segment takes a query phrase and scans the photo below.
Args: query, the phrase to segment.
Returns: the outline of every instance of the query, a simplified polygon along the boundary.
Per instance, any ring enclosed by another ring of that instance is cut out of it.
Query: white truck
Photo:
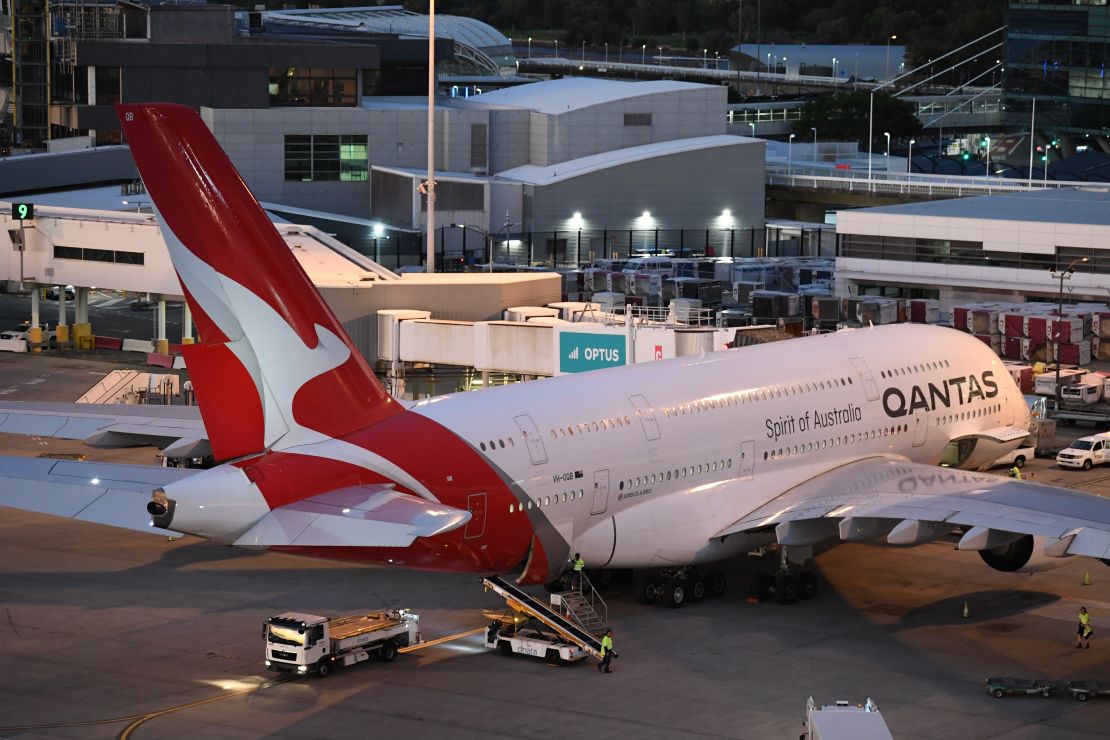
[[[521,655],[542,658],[550,665],[563,665],[579,661],[588,657],[588,653],[580,647],[559,634],[555,630],[536,619],[529,619],[518,616],[508,616],[491,622],[487,629],[485,643],[487,648],[498,649],[503,656]]]
[[[1016,467],[1023,468],[1027,461],[1034,459],[1036,450],[1033,446],[1024,444],[1023,445],[1005,454],[990,464],[990,467],[995,467],[1004,466],[1008,468]]]
[[[330,618],[306,613],[288,612],[270,618],[264,624],[265,654],[264,663],[269,670],[294,672],[300,674],[312,672],[323,679],[339,666],[349,666],[369,660],[373,656],[384,662],[392,662],[400,648],[420,643],[419,617],[405,608]]]
[[[1109,461],[1108,452],[1110,452],[1110,433],[1103,433],[1081,438],[1076,440],[1056,455],[1056,463],[1061,467],[1089,470],[1095,465],[1100,465]]]
[[[864,705],[853,705],[846,701],[838,701],[833,705],[816,705],[812,697],[807,700],[805,725],[806,731],[800,735],[800,740],[894,740],[878,708],[869,697]]]

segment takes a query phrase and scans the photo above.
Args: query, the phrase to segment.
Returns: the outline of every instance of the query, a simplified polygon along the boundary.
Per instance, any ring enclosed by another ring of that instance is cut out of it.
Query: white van
[[[1060,467],[1090,469],[1094,465],[1100,465],[1108,461],[1108,448],[1110,448],[1110,432],[1081,438],[1073,442],[1056,456],[1056,462]]]

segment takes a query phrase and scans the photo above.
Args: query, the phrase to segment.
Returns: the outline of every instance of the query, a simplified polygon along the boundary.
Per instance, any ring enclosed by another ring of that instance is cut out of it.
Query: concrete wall
[[[534,231],[609,229],[656,229],[703,228],[716,222],[725,208],[731,211],[732,223],[718,223],[721,228],[743,229],[763,226],[764,220],[763,141],[738,138],[736,142],[713,148],[677,153],[617,166],[544,186],[535,186],[532,212],[525,214],[525,228]],[[575,212],[582,213],[582,223],[570,221]],[[644,211],[652,213],[650,223],[640,219]]]
[[[259,200],[288,204],[300,207],[366,217],[371,213],[372,194],[369,180],[362,182],[319,181],[315,182],[284,181],[284,138],[286,134],[362,134],[368,136],[369,164],[420,169],[426,166],[426,112],[417,106],[400,108],[277,108],[261,110],[235,110],[203,108],[201,112],[203,118]],[[437,169],[467,172],[470,167],[470,125],[489,121],[485,110],[442,110],[437,113],[438,146]]]
[[[40,154],[0,158],[0,195],[13,195],[51,189],[77,187],[135,180],[139,177],[129,149],[123,145],[54,154]]]
[[[529,111],[521,110],[489,110],[489,139],[490,143],[489,160],[490,172],[494,173],[530,163],[531,115]]]

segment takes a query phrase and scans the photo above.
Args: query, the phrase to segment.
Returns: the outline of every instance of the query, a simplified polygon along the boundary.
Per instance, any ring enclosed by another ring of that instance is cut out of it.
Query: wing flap
[[[471,517],[470,512],[395,491],[389,485],[344,488],[329,492],[273,510],[237,540],[236,545],[258,547],[281,546],[306,546],[329,547],[353,546],[406,547],[419,537],[431,537],[463,526]]]
[[[872,458],[852,462],[806,481],[720,530],[716,536],[795,524],[780,531],[800,533],[807,524],[808,535],[827,531],[853,540],[851,525],[838,531],[822,525],[829,520],[859,519],[938,523],[929,533],[959,526],[975,529],[976,536],[967,540],[966,547],[993,542],[1000,537],[989,532],[1044,536],[1050,540],[1049,555],[1083,555],[1101,558],[1110,557],[1110,500],[1097,495],[977,472],[941,468],[890,458]],[[926,535],[909,537],[916,542]],[[796,536],[801,541],[813,538]]]

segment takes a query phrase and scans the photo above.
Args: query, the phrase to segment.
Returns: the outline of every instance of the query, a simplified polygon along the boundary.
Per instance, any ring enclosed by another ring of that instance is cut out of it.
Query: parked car
[[[130,310],[135,311],[151,310],[155,308],[158,303],[155,301],[142,299],[138,299],[131,302],[129,305]]]
[[[1027,446],[1023,445],[1002,456],[990,464],[990,467],[995,467],[1002,466],[1023,468],[1027,461],[1035,458],[1035,448],[1032,446]]]
[[[46,298],[49,300],[58,300],[61,288],[58,286],[52,286],[46,290]],[[68,301],[76,297],[76,291],[75,286],[71,285],[64,286],[65,296]]]
[[[23,352],[27,352],[27,342],[24,335],[14,331],[5,331],[0,333],[0,351]]]

